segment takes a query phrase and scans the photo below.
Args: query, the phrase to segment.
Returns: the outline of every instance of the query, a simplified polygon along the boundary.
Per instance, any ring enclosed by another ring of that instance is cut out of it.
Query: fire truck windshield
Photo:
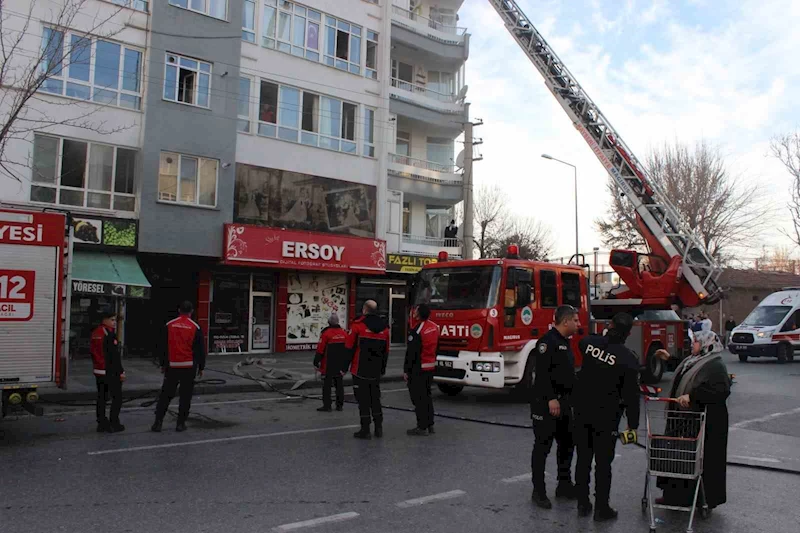
[[[778,325],[792,308],[788,306],[757,306],[740,325],[745,326],[774,326]]]
[[[494,307],[497,303],[498,293],[502,275],[500,267],[494,266],[479,267],[451,267],[424,269],[420,272],[417,282],[415,304],[428,303],[432,309],[446,309],[450,310],[469,309],[483,309]]]

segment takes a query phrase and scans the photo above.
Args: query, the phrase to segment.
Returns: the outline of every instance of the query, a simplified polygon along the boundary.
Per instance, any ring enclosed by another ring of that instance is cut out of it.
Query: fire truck
[[[2,208],[0,212],[0,398],[3,416],[23,409],[37,415],[43,414],[37,402],[39,388],[53,386],[64,387],[67,375],[67,342],[70,288],[69,280],[71,249],[71,230],[65,213],[43,212]]]
[[[531,355],[533,347],[552,321],[554,307],[566,303],[579,308],[582,323],[601,331],[603,323],[589,324],[589,313],[597,320],[608,320],[617,312],[639,313],[714,304],[722,297],[718,281],[722,270],[693,229],[689,227],[658,183],[649,180],[643,165],[514,0],[489,0],[524,53],[543,77],[543,81],[615,183],[619,193],[627,197],[640,232],[649,247],[648,254],[633,250],[611,250],[609,264],[624,284],[590,303],[585,260],[576,254],[568,265],[520,261],[511,253],[509,258],[441,262],[422,268],[414,288],[414,303],[430,302],[433,318],[442,328],[435,380],[444,392],[456,394],[466,385],[500,388],[510,386],[527,387],[532,371]],[[685,349],[684,325],[673,311],[671,326],[661,321],[638,321],[642,332],[629,342],[640,341],[633,349],[640,354],[646,381],[659,380],[663,371],[653,354],[660,346],[672,352],[674,360]],[[588,333],[584,329],[572,342]]]

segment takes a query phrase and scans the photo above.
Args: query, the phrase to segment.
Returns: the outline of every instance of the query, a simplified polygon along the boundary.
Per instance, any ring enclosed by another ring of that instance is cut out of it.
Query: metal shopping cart
[[[685,410],[679,407],[676,399],[645,397],[645,408],[647,428],[647,440],[646,451],[648,464],[646,473],[644,493],[642,500],[642,511],[646,513],[649,508],[650,522],[650,533],[656,533],[655,509],[663,509],[690,512],[689,523],[686,532],[692,533],[692,527],[699,498],[701,518],[706,518],[710,511],[706,504],[702,479],[706,416],[705,410],[700,412]],[[684,506],[657,504],[653,497],[654,481],[658,478],[685,480],[693,486],[693,498],[690,506]]]

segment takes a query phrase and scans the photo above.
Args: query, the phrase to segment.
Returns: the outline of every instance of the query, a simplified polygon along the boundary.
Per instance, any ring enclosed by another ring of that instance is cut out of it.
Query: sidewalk
[[[304,388],[321,388],[322,379],[312,366],[313,352],[294,352],[286,353],[254,355],[234,354],[209,354],[203,378],[195,385],[194,395],[209,394],[255,392],[270,390],[284,390]],[[39,389],[43,401],[82,401],[93,400],[96,395],[96,386],[90,359],[81,359],[70,362],[66,389]],[[132,358],[123,360],[127,378],[123,386],[123,397],[128,398],[142,396],[160,390],[163,378],[159,368],[149,358]],[[391,350],[386,374],[382,381],[401,381],[405,347]],[[352,385],[352,377],[349,373],[344,379],[345,386]],[[260,360],[261,365],[247,364],[247,359]],[[264,385],[245,376],[265,380],[269,385]]]

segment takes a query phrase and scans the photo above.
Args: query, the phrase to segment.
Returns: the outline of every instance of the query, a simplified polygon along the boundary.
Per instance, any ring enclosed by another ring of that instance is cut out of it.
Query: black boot
[[[559,481],[556,490],[556,497],[561,498],[573,500],[577,498],[575,487],[570,481],[566,480],[567,481]]]
[[[102,420],[98,421],[96,431],[99,433],[103,433],[108,431],[109,427],[109,422],[106,418]]]
[[[602,507],[598,505],[598,506],[594,513],[594,521],[601,522],[616,519],[618,516],[618,512],[614,509],[607,505]]]
[[[535,488],[532,493],[532,501],[539,507],[543,509],[552,509],[552,503],[549,499],[544,491],[539,491]]]
[[[125,431],[125,426],[123,425],[118,421],[114,422],[111,422],[108,427],[108,432],[111,433],[116,433]]]
[[[415,427],[415,428],[407,430],[407,435],[412,436],[428,436],[428,430]]]
[[[317,409],[318,412],[331,412],[332,410],[330,406],[324,406]]]
[[[162,430],[162,421],[160,420],[156,420],[151,427],[151,431],[154,432],[161,432]]]
[[[375,437],[378,438],[382,438],[383,436],[383,432],[382,423],[375,422]]]
[[[592,512],[593,506],[589,501],[581,502],[579,501],[577,508],[578,514],[581,517],[588,517]]]
[[[368,419],[362,419],[360,431],[353,434],[355,438],[368,440],[372,438],[370,431],[370,423]],[[377,431],[377,425],[376,428]]]
[[[343,404],[342,406],[341,404],[336,406],[336,411],[340,411],[339,412],[343,411]]]
[[[187,428],[186,423],[182,421],[177,423],[176,430],[178,432],[183,432],[187,430]]]

